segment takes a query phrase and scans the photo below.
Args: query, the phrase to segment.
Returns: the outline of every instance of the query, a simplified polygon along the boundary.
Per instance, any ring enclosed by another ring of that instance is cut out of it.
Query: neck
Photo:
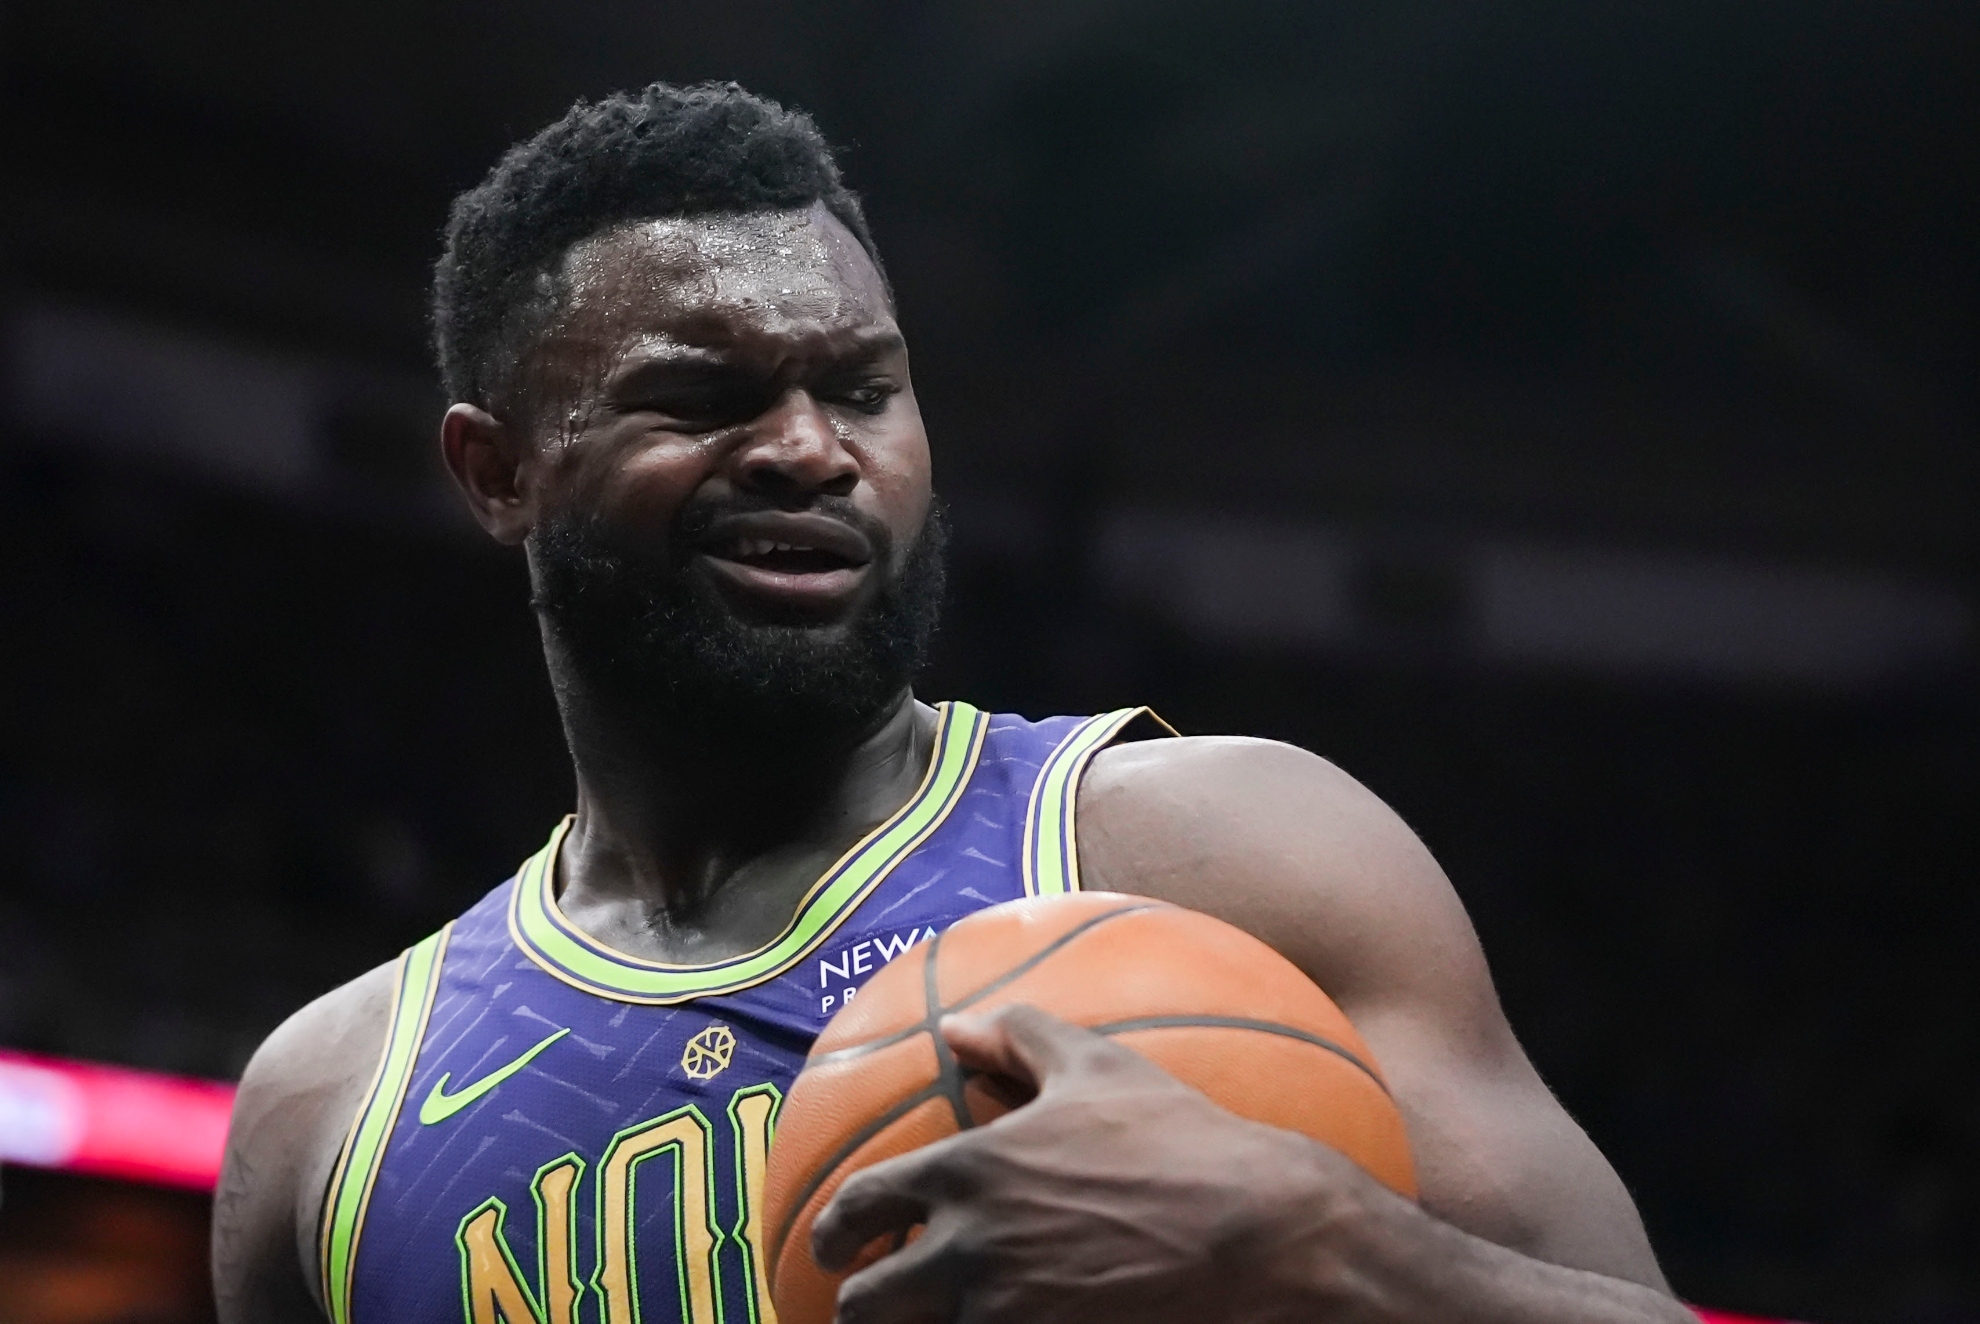
[[[552,670],[576,774],[578,809],[558,863],[564,909],[588,929],[578,912],[589,912],[613,932],[644,931],[660,953],[682,956],[759,937],[748,930],[781,927],[822,866],[908,800],[924,776],[932,754],[935,713],[906,691],[867,727],[834,738],[792,739],[788,732],[736,730],[715,736],[691,730],[642,731],[599,694],[583,686],[552,654]]]

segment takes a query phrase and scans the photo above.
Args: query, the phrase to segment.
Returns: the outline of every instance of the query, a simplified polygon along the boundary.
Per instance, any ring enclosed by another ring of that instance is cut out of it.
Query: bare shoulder
[[[1489,984],[1467,915],[1430,852],[1394,811],[1346,772],[1320,756],[1281,742],[1239,737],[1188,737],[1117,745],[1096,755],[1078,794],[1078,829],[1082,879],[1086,887],[1151,895],[1212,914],[1266,938],[1315,977],[1345,1007],[1395,993],[1404,984],[1445,973],[1456,981],[1445,993]]]
[[[1222,825],[1234,828],[1236,838],[1251,839],[1262,829],[1292,830],[1320,814],[1333,840],[1346,830],[1355,844],[1421,848],[1393,812],[1366,788],[1330,761],[1301,748],[1273,740],[1233,736],[1197,736],[1143,741],[1107,747],[1096,756],[1082,783],[1079,804],[1082,824],[1135,816],[1147,827],[1167,826],[1164,835],[1194,839]]]
[[[345,1134],[375,1071],[386,1035],[395,984],[395,961],[377,968],[306,1005],[275,1030],[251,1059],[240,1086],[229,1131],[225,1164],[215,1202],[213,1255],[216,1290],[223,1324],[249,1320],[280,1324],[321,1318],[314,1248],[321,1202]]]

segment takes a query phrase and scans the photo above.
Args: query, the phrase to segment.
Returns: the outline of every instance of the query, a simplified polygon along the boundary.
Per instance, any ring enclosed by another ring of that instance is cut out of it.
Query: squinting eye
[[[850,388],[842,392],[840,398],[849,405],[868,412],[878,412],[895,393],[895,388],[888,384],[876,383]]]

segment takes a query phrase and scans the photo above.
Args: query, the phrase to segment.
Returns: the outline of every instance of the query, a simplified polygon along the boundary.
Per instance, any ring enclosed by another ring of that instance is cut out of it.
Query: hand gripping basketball
[[[1263,1266],[1271,1229],[1285,1225],[1294,1200],[1300,1221],[1333,1219],[1337,1211],[1312,1199],[1317,1189],[1340,1201],[1395,1198],[1339,1155],[1288,1132],[1238,1118],[1120,1044],[1023,1006],[946,1021],[944,1031],[962,1063],[1038,1084],[1037,1101],[998,1121],[850,1175],[814,1226],[813,1251],[822,1267],[842,1271],[872,1242],[924,1224],[922,1235],[843,1281],[836,1315],[841,1324],[889,1324],[941,1320],[1089,1324],[1094,1320],[1204,1320],[1268,1318],[1284,1304],[1271,1299],[1273,1279]]]
[[[883,969],[819,1041],[781,1116],[769,1174],[770,1277],[781,1324],[845,1321],[1170,1318],[1212,1281],[1220,1284],[1194,1317],[1230,1317],[1243,1287],[1225,1274],[1261,1247],[1262,1231],[1317,1217],[1316,1189],[1400,1203],[1354,1164],[1407,1195],[1414,1185],[1401,1118],[1357,1035],[1327,997],[1266,945],[1214,919],[1139,898],[1093,895],[1023,902],[979,913]]]

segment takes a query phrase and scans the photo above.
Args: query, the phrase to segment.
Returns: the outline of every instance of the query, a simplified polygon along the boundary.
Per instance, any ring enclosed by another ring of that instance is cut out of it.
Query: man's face
[[[566,260],[567,298],[528,371],[537,393],[529,474],[539,522],[583,517],[631,544],[675,545],[685,572],[718,593],[741,617],[830,626],[849,620],[900,565],[928,516],[931,499],[928,445],[909,377],[906,349],[881,277],[853,236],[821,206],[802,211],[650,221],[617,229],[576,246]]]
[[[943,529],[931,495],[927,441],[909,382],[906,351],[878,270],[843,225],[818,206],[806,211],[644,222],[578,244],[564,263],[565,298],[524,371],[530,392],[507,426],[529,421],[510,506],[497,533],[527,537],[537,606],[563,658],[612,699],[619,720],[678,735],[696,726],[730,737],[751,726],[784,738],[833,740],[872,721],[898,700],[926,649],[941,594]]]

